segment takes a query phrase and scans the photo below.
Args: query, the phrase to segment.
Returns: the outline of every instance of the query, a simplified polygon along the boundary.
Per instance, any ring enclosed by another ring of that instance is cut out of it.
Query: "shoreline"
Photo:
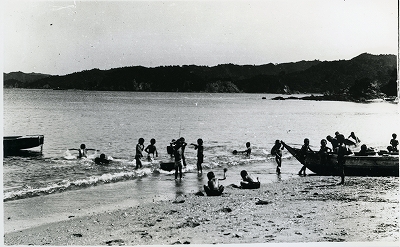
[[[6,233],[4,237],[4,244],[9,245],[161,245],[188,244],[233,244],[256,243],[364,242],[377,242],[395,246],[399,241],[399,189],[398,177],[347,177],[344,186],[337,186],[338,177],[307,176],[260,185],[261,189],[251,190],[238,189],[226,184],[224,194],[219,197],[198,196],[193,193],[184,194],[173,200],[150,202],[124,209],[108,210],[102,213],[87,215],[14,232]]]

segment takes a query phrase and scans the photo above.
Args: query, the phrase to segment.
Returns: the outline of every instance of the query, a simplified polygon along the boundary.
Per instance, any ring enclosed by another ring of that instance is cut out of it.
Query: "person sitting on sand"
[[[398,152],[398,151],[397,147],[399,143],[397,139],[396,140],[397,136],[394,132],[392,135],[392,139],[390,141],[390,145],[392,145],[387,147],[387,148],[389,152]]]
[[[103,153],[99,156],[101,157],[96,157],[94,161],[96,164],[100,165],[104,165],[109,164],[110,160],[107,160],[105,154]]]
[[[83,157],[87,158],[87,151],[90,150],[94,151],[98,151],[100,150],[86,148],[86,145],[85,144],[81,144],[79,149],[72,148],[68,150],[77,150],[79,153],[77,157],[78,158],[83,158]]]
[[[235,150],[234,149],[233,154],[238,154],[238,153],[242,154],[246,154],[247,157],[250,157],[251,152],[252,150],[251,151],[251,146],[250,142],[247,142],[246,145],[246,150],[242,151],[239,151]]]
[[[227,170],[228,169],[224,168],[224,178],[218,179],[220,178],[216,178],[214,173],[211,171],[207,173],[208,182],[207,185],[204,185],[204,189],[207,195],[210,196],[218,196],[222,194],[224,190],[224,186],[219,184],[219,180],[225,180],[226,178],[226,174]]]
[[[257,182],[250,176],[246,170],[242,170],[240,174],[242,179],[241,183],[240,181],[241,188],[247,189],[250,188],[258,188],[260,187],[260,183],[257,177]]]
[[[299,172],[298,171],[298,175],[306,175],[306,168],[305,163],[308,151],[313,152],[310,147],[309,144],[309,140],[310,139],[306,138],[304,139],[304,143],[300,150],[300,157],[301,162],[303,165]]]
[[[275,159],[277,164],[277,166],[276,170],[277,174],[280,174],[281,163],[282,155],[282,151],[280,151],[284,149],[280,140],[276,140],[275,143],[276,144],[272,147],[271,152],[272,155],[275,155]]]
[[[151,162],[152,158],[154,159],[155,156],[158,157],[158,153],[156,148],[155,145],[156,141],[153,137],[150,141],[150,145],[147,146],[144,151],[148,154],[147,158],[149,162],[150,160]],[[152,154],[152,157],[149,155]]]
[[[330,152],[332,152],[332,149],[328,147],[327,146],[327,141],[324,139],[322,139],[321,142],[320,151],[319,149],[318,153],[320,157],[320,164],[326,164],[329,151]]]

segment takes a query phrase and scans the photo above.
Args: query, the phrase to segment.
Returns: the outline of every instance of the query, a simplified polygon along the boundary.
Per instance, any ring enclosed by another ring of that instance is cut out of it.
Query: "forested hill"
[[[62,89],[99,90],[140,91],[191,92],[235,92],[258,93],[299,93],[350,94],[356,97],[372,97],[397,94],[396,77],[397,79],[396,60],[396,55],[373,55],[365,53],[350,60],[326,61],[304,61],[289,63],[257,65],[243,65],[225,64],[211,67],[191,65],[177,66],[163,66],[151,68],[137,66],[118,68],[107,70],[92,69],[61,76],[56,75],[28,74],[20,72],[4,73],[4,87]]]

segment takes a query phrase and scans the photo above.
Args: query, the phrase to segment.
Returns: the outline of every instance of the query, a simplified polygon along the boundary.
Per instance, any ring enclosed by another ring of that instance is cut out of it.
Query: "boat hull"
[[[40,146],[44,144],[44,136],[42,135],[29,135],[25,136],[4,136],[3,139],[3,149],[5,153],[16,152],[20,150],[28,149]]]
[[[377,155],[363,156],[347,155],[345,159],[344,171],[346,176],[399,176],[399,155]],[[340,176],[341,172],[337,163],[337,154],[328,154],[326,161],[321,163],[319,154],[308,152],[305,161],[302,163],[299,155],[300,149],[294,148],[284,144],[285,148],[297,159],[311,171],[319,175],[334,175]]]

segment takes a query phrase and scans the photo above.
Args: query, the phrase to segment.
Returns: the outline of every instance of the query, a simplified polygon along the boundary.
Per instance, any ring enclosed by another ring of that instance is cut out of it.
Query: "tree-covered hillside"
[[[225,64],[211,67],[191,65],[177,66],[163,66],[151,68],[137,66],[118,68],[107,70],[94,69],[61,76],[42,75],[34,77],[19,72],[18,76],[14,73],[4,74],[4,87],[35,88],[97,90],[142,91],[189,92],[235,92],[258,93],[320,93],[329,95],[344,94],[353,97],[359,97],[370,98],[383,96],[397,95],[397,88],[396,81],[397,77],[396,60],[396,55],[373,55],[365,53],[350,60],[328,61],[303,61],[291,63],[256,65],[243,65]]]

